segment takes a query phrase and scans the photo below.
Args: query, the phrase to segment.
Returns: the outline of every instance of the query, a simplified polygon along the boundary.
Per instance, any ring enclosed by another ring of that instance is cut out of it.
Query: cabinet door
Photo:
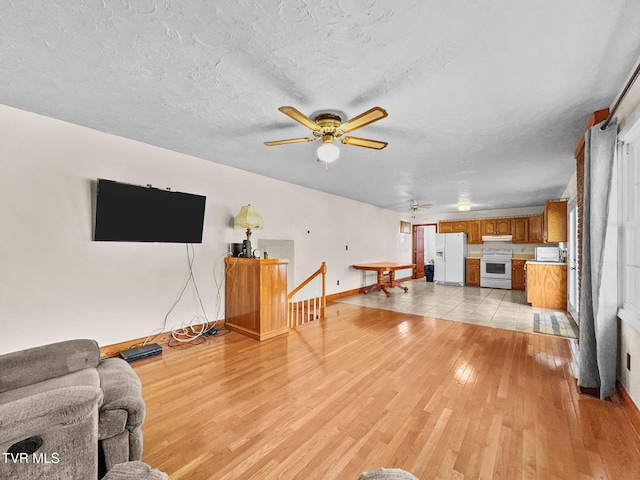
[[[481,220],[468,220],[467,222],[468,244],[482,244]]]
[[[438,229],[438,233],[453,233],[453,222],[439,222]]]
[[[554,243],[567,241],[567,201],[561,200],[563,201],[552,201],[548,202],[544,211],[544,232],[543,237],[545,242],[552,242]]]
[[[508,235],[512,234],[512,218],[500,218],[495,221],[496,229],[496,235]]]
[[[473,286],[480,286],[480,258],[467,258],[465,264],[466,262],[466,285]]]
[[[536,216],[529,216],[529,243],[543,243],[543,215],[538,215]]]
[[[496,235],[496,224],[495,220],[482,220],[482,234],[485,235]]]
[[[512,227],[513,243],[529,243],[529,217],[521,217],[513,219]]]
[[[467,221],[455,221],[457,222],[453,222],[452,229],[453,233],[467,233]]]
[[[525,283],[526,285],[525,276],[525,260],[512,260],[512,290],[525,290]]]

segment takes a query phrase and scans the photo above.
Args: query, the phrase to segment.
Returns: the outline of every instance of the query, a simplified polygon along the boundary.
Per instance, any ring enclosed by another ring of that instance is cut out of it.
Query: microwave
[[[542,262],[560,262],[561,258],[561,252],[560,248],[556,247],[535,247],[535,260]]]

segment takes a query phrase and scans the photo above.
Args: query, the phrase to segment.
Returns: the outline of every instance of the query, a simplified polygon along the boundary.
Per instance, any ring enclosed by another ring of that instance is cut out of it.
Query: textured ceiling
[[[458,201],[466,200],[477,210],[538,205],[561,195],[574,170],[573,151],[591,112],[610,106],[640,53],[640,1],[626,0],[449,1],[421,0],[206,1],[166,0],[3,0],[0,12],[0,103],[394,210],[408,212],[410,200],[434,204],[433,213],[454,211]],[[388,148],[378,151],[340,144],[342,155],[327,171],[314,160],[318,142],[266,147],[262,142],[310,135],[310,131],[276,110],[288,104],[307,114],[337,110],[350,118],[378,104],[388,111],[388,117],[357,131],[354,135],[390,142]]]

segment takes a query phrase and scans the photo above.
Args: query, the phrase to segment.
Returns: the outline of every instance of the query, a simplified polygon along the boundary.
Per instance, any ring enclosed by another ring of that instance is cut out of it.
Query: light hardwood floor
[[[172,479],[357,479],[361,472],[380,467],[399,467],[410,471],[423,480],[441,478],[631,479],[640,476],[640,437],[626,417],[617,397],[605,402],[578,393],[571,370],[571,353],[565,338],[495,328],[334,302],[328,309],[328,318],[297,328],[288,335],[260,342],[233,333],[177,349],[165,348],[163,355],[132,363],[141,380],[148,411],[143,427],[145,443],[143,460],[169,473]]]

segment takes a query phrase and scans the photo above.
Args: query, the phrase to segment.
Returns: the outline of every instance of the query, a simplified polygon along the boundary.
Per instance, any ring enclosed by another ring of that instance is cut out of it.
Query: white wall
[[[574,172],[573,176],[565,188],[563,193],[562,198],[566,198],[570,201],[577,197],[577,174],[578,173]]]
[[[194,245],[194,274],[209,320],[224,316],[224,306],[216,304],[215,274],[220,281],[223,276],[222,261],[230,242],[241,242],[245,232],[233,228],[233,218],[247,202],[257,207],[264,219],[265,228],[254,232],[252,238],[286,239],[295,241],[295,278],[302,281],[326,260],[328,267],[328,294],[358,288],[364,283],[362,274],[349,266],[355,263],[374,261],[411,261],[411,252],[399,252],[399,221],[410,221],[409,216],[273,179],[0,105],[0,224],[0,354],[69,338],[89,337],[105,345],[145,336],[162,327],[164,319],[188,276],[185,244],[112,243],[92,241],[92,181],[105,178],[128,183],[153,186],[207,196],[203,244]],[[194,293],[190,288],[167,321],[166,330],[201,314]]]

